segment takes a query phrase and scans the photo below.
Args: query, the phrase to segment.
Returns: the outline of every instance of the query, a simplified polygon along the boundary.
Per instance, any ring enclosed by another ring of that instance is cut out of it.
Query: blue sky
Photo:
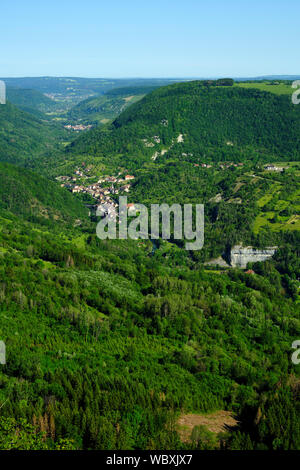
[[[211,1],[193,0],[79,0],[1,0],[0,9],[0,76],[39,76],[43,75],[60,76],[109,77],[178,77],[253,76],[269,74],[300,74],[299,51],[299,34],[300,0],[215,0]]]

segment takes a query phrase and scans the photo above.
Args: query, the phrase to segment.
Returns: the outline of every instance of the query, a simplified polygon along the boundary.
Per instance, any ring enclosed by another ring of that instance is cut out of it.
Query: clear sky
[[[183,77],[252,76],[278,74],[299,74],[300,0],[292,0],[136,0],[0,0],[0,76],[45,76],[122,77]]]

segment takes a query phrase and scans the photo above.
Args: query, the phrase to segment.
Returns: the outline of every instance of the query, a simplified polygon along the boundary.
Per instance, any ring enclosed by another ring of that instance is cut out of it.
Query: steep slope
[[[299,309],[293,300],[299,268],[297,264],[297,243],[291,243],[274,260],[256,267],[257,274],[251,276],[238,270],[222,273],[207,272],[189,259],[178,249],[164,257],[160,248],[152,256],[150,242],[140,243],[130,240],[99,241],[94,233],[75,228],[71,233],[60,225],[52,230],[3,213],[0,207],[0,339],[6,343],[7,361],[0,368],[0,400],[2,404],[0,426],[0,449],[17,446],[22,450],[27,442],[20,440],[20,429],[45,432],[43,442],[53,448],[54,444],[67,446],[66,438],[77,449],[143,449],[147,447],[163,449],[175,448],[185,450],[191,446],[180,442],[173,418],[181,412],[204,414],[209,411],[224,410],[234,412],[239,422],[239,428],[255,446],[262,444],[272,449],[274,440],[278,450],[282,429],[290,429],[285,442],[286,448],[300,447],[300,439],[297,413],[299,402],[292,386],[299,375],[299,368],[290,361],[291,345],[299,331]],[[233,430],[222,437],[223,445],[244,449],[246,445],[240,434]],[[266,419],[259,423],[254,419],[261,406]],[[9,434],[8,422],[17,432]],[[216,435],[215,447],[220,445]]]
[[[131,185],[128,200],[133,203],[139,202],[147,205],[154,204],[197,204],[201,203],[205,205],[205,242],[202,250],[192,255],[198,259],[204,261],[218,257],[235,244],[240,244],[261,247],[284,245],[287,238],[292,236],[290,232],[300,231],[299,202],[300,186],[299,182],[300,164],[287,165],[283,171],[278,173],[266,171],[263,165],[243,164],[239,165],[214,163],[207,168],[184,161],[155,165],[136,171],[134,180]]]
[[[53,182],[36,174],[22,168],[6,163],[0,163],[0,209],[14,213],[20,218],[37,221],[43,224],[52,225],[54,221],[66,223],[75,223],[76,220],[87,221],[87,210],[76,198]]]
[[[111,156],[119,154],[139,156],[141,160],[149,160],[153,155],[160,156],[163,149],[166,157],[179,158],[184,153],[189,153],[192,161],[206,161],[229,160],[235,161],[271,159],[284,160],[299,158],[300,148],[299,134],[300,130],[300,107],[294,106],[288,96],[277,96],[273,94],[253,89],[244,89],[236,87],[223,87],[196,81],[159,88],[123,112],[114,122],[109,133],[102,133],[100,129],[96,129],[79,138],[68,149],[70,153],[92,154],[96,156]]]
[[[52,111],[57,108],[57,104],[52,100],[37,90],[29,89],[11,88],[7,88],[7,99],[13,104],[19,108],[28,112],[39,111],[43,113]]]
[[[0,160],[23,165],[28,165],[30,161],[41,155],[59,148],[61,141],[66,138],[66,131],[62,130],[57,124],[45,122],[30,114],[19,109],[8,101],[7,104],[0,106]]]
[[[159,88],[126,110],[104,131],[98,128],[82,136],[67,148],[66,161],[55,169],[65,175],[78,162],[83,161],[91,166],[96,177],[125,171],[135,175],[129,194],[130,202],[150,203],[205,203],[206,223],[204,249],[193,255],[202,261],[221,255],[230,246],[240,243],[257,246],[280,245],[285,243],[286,232],[299,230],[299,169],[288,165],[283,169],[284,161],[299,160],[300,146],[298,137],[300,130],[300,107],[294,106],[287,96],[280,96],[262,91],[228,86],[220,86],[215,82],[192,82]],[[280,172],[265,172],[265,163],[279,160]]]

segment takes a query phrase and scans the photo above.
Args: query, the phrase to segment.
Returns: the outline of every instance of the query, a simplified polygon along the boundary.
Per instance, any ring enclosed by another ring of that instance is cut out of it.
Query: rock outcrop
[[[246,268],[248,262],[252,262],[251,263],[260,261],[264,261],[272,257],[276,251],[277,247],[268,247],[264,249],[256,249],[250,246],[244,247],[241,245],[236,245],[231,248],[230,255],[230,263],[232,267]]]

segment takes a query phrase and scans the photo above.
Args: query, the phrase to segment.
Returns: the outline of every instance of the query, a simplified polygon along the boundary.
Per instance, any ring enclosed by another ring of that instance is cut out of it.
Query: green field
[[[254,222],[253,230],[256,235],[262,227],[268,227],[272,231],[300,230],[300,219],[299,215],[300,203],[300,192],[297,180],[298,175],[297,166],[290,166],[286,168],[287,175],[281,176],[282,182],[278,181],[272,181],[277,175],[270,177],[265,176],[265,180],[269,179],[272,182],[268,189],[266,189],[263,195],[257,200],[257,204],[261,211],[257,216]],[[263,175],[268,175],[264,171]],[[260,178],[264,178],[264,176],[260,176]]]
[[[257,81],[255,82],[242,82],[236,83],[236,86],[244,88],[247,88],[258,89],[262,91],[265,91],[273,93],[277,95],[290,95],[295,91],[291,86],[291,84],[281,83],[267,81],[259,82],[261,81]]]

